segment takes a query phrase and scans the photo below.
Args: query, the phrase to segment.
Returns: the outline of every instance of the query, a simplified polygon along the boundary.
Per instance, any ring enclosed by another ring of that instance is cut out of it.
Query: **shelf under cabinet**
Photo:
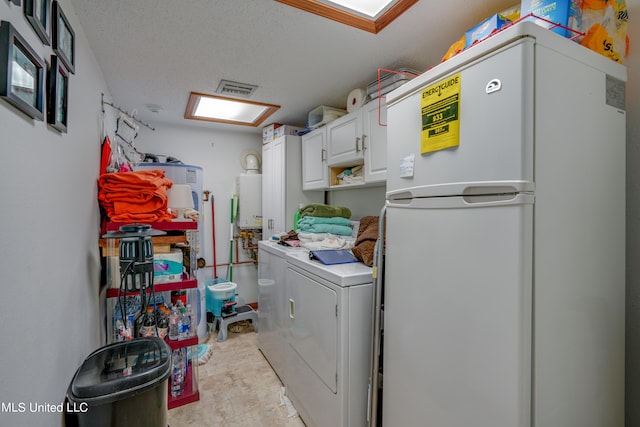
[[[172,350],[180,349],[181,348],[194,346],[198,345],[199,341],[199,339],[196,334],[196,336],[191,337],[184,340],[172,340],[165,338],[165,341],[169,346]]]
[[[190,221],[175,221],[171,222],[151,222],[147,223],[127,222],[106,222],[106,231],[119,231],[121,226],[136,224],[147,225],[154,229],[164,231],[173,231],[198,230],[198,222]]]
[[[177,282],[164,283],[158,284],[154,284],[154,291],[158,293],[170,291],[183,290],[197,288],[198,284],[196,279],[187,279]],[[108,288],[106,292],[106,298],[115,298],[120,295],[129,296],[134,296],[139,295],[140,291],[130,291],[121,293],[119,288]],[[148,288],[147,290],[147,294],[152,291]]]

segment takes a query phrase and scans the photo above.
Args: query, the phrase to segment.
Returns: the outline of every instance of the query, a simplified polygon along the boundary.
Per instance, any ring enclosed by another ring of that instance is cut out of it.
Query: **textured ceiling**
[[[183,118],[190,91],[214,93],[221,79],[259,85],[251,100],[281,105],[281,109],[266,121],[304,126],[309,111],[319,105],[344,107],[349,92],[376,79],[378,68],[408,67],[423,71],[438,63],[448,47],[468,29],[491,14],[517,3],[512,0],[457,0],[437,1],[421,0],[378,34],[372,34],[297,9],[272,0],[134,0],[71,0],[86,35],[103,72],[114,103],[129,111],[137,110],[137,117],[157,127],[163,123],[247,131],[251,128],[187,120]],[[158,104],[162,109],[157,113],[149,111],[147,104]]]

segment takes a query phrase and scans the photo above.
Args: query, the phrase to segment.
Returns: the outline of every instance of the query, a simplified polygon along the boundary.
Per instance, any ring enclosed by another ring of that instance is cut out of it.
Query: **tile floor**
[[[289,417],[287,408],[280,401],[280,391],[282,384],[257,346],[257,335],[250,326],[237,334],[229,330],[227,340],[223,342],[216,342],[217,334],[211,334],[207,342],[213,345],[213,354],[205,364],[199,366],[199,379],[200,401],[169,410],[169,427],[183,427],[187,426],[206,427],[305,427],[299,416]]]

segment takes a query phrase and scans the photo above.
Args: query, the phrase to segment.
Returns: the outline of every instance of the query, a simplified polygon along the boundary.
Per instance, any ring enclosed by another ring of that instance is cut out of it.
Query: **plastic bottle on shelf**
[[[187,309],[187,314],[189,321],[189,329],[188,336],[191,337],[195,336],[197,325],[196,313],[194,313],[193,306],[192,308],[191,304],[187,304],[186,311]]]
[[[153,312],[153,308],[149,306],[146,311],[142,318],[142,323],[140,327],[140,337],[151,337],[156,336],[156,326],[155,317]]]
[[[188,317],[186,313],[186,307],[182,306],[179,313],[178,332],[178,340],[186,340],[189,336],[189,332],[190,322]]]
[[[179,336],[179,314],[177,306],[173,306],[169,316],[169,339],[173,340],[177,340]]]
[[[156,320],[158,337],[164,339],[168,334],[169,321],[166,313],[166,309],[163,307],[158,310],[156,317]]]
[[[186,359],[185,348],[181,348],[179,349],[173,350],[172,359],[173,364],[172,368],[171,381],[171,397],[178,397],[182,395],[184,391],[186,376]]]

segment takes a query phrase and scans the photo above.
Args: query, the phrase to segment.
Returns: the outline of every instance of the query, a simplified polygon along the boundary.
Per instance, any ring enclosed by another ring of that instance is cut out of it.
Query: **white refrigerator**
[[[386,211],[383,300],[379,301],[382,336],[382,376],[381,419],[383,426],[484,427],[622,427],[624,418],[625,222],[625,67],[528,21],[500,32],[388,94],[388,171]]]

